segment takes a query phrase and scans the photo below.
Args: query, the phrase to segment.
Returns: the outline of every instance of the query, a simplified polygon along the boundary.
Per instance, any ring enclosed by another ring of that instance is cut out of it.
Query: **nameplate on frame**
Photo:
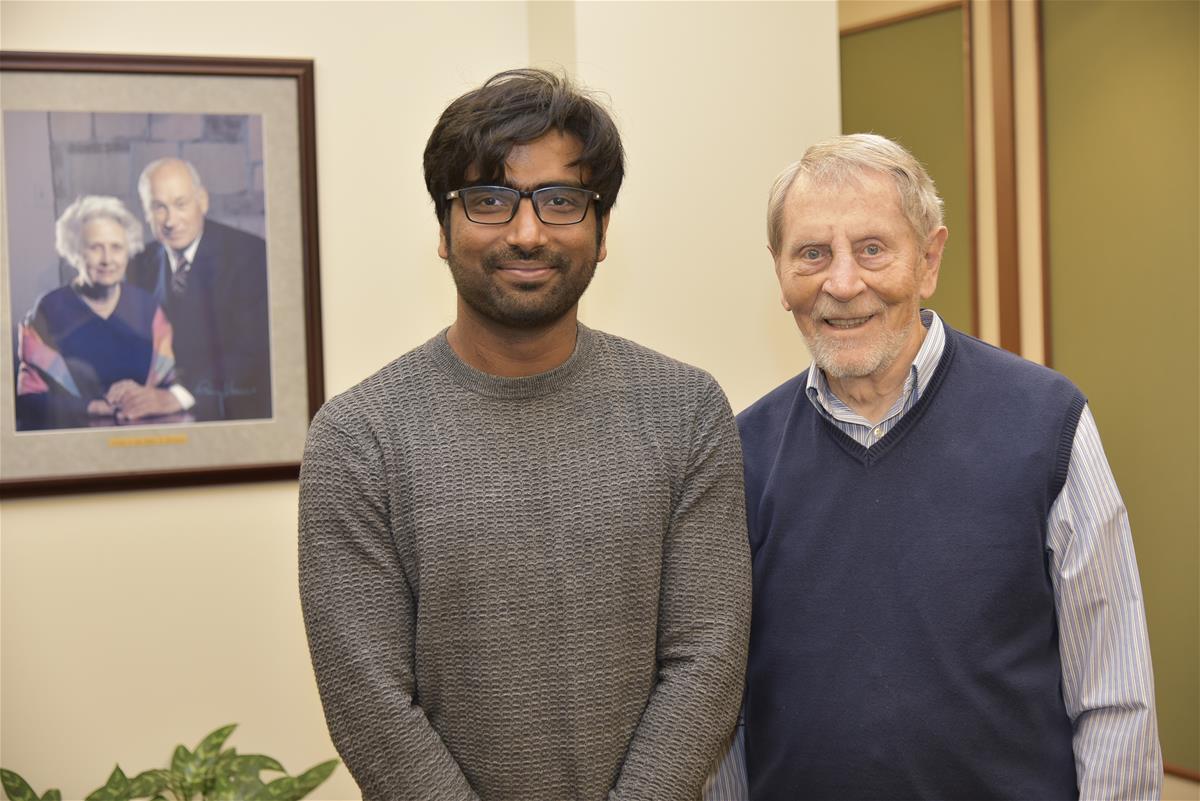
[[[188,443],[188,435],[182,434],[117,437],[109,437],[108,447],[115,448],[142,447],[172,445],[183,445]]]

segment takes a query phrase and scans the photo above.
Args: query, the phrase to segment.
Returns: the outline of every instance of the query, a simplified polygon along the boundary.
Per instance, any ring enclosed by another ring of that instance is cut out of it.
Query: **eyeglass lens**
[[[541,221],[548,224],[573,224],[581,222],[585,217],[592,194],[589,190],[575,187],[546,187],[533,192],[531,196],[535,211]],[[514,217],[522,194],[516,190],[505,187],[471,187],[459,191],[468,219],[478,223],[506,223]]]

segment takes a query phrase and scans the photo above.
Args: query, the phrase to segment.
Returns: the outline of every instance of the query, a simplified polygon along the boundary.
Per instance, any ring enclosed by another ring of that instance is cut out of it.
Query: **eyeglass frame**
[[[512,207],[512,213],[507,220],[490,222],[485,222],[471,219],[464,199],[462,207],[467,220],[475,224],[490,225],[506,225],[514,219],[519,209],[520,200],[529,198],[537,220],[546,225],[561,226],[577,225],[586,220],[588,209],[594,207],[602,199],[600,194],[587,188],[565,184],[556,184],[532,190],[521,190],[511,187],[495,185],[472,185],[445,193],[444,199],[450,201],[461,198],[461,192],[477,189],[497,189],[516,193],[519,197]],[[548,221],[542,218],[538,205],[533,197],[539,193],[562,189],[568,189],[582,191],[588,194],[587,203],[579,220],[567,223]]]

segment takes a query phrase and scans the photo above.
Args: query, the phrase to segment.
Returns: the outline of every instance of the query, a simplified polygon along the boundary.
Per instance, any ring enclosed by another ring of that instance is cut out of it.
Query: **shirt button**
[[[882,431],[881,427],[876,427],[873,431],[873,435],[877,438],[882,436]]]

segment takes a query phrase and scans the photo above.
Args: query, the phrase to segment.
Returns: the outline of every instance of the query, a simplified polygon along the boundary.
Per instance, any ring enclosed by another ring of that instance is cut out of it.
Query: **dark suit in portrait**
[[[202,236],[183,285],[173,284],[171,268],[165,248],[160,242],[153,242],[130,265],[127,281],[152,293],[158,299],[173,327],[178,379],[197,400],[192,413],[198,421],[266,418],[271,416],[270,336],[265,242],[262,238],[205,218]]]

